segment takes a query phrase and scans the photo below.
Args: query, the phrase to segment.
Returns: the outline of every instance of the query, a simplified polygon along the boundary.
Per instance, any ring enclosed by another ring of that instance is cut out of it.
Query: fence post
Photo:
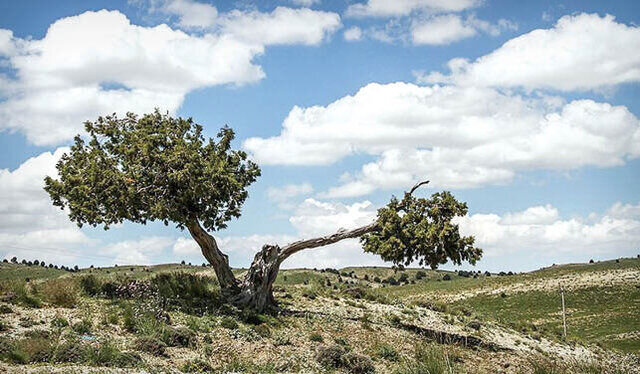
[[[566,318],[565,303],[564,294],[564,290],[563,286],[560,287],[561,293],[562,308],[563,328],[563,336],[566,341],[567,333]]]

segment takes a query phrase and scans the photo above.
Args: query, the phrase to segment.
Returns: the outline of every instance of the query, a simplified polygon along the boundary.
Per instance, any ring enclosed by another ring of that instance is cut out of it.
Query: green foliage
[[[221,319],[220,324],[220,326],[227,329],[234,330],[238,328],[239,326],[235,319],[229,316],[225,316]]]
[[[94,296],[98,295],[101,291],[102,284],[99,280],[95,275],[91,274],[83,277],[80,280],[80,284],[83,290],[86,294],[90,296]]]
[[[129,113],[122,119],[115,115],[100,117],[94,122],[87,121],[84,126],[90,138],[86,143],[81,136],[77,136],[69,154],[64,154],[57,165],[59,181],[48,176],[45,180],[45,190],[49,193],[54,205],[62,208],[69,207],[69,217],[79,225],[88,224],[94,226],[102,225],[106,229],[125,220],[144,224],[149,221],[173,222],[181,229],[194,220],[200,220],[205,228],[212,230],[222,229],[230,219],[240,216],[241,207],[248,195],[246,189],[260,174],[259,166],[248,160],[245,152],[230,149],[234,133],[229,127],[221,128],[216,140],[203,138],[201,126],[193,123],[192,119],[174,118],[156,111],[141,117]]]
[[[347,372],[355,374],[365,374],[372,373],[376,370],[370,357],[352,352],[349,352],[345,346],[337,344],[332,345],[324,345],[319,347],[316,353],[316,359],[323,367],[331,369],[346,369]]]
[[[39,292],[43,294],[46,301],[54,305],[67,308],[74,308],[78,302],[79,297],[77,285],[73,279],[67,278],[56,278],[58,279],[49,280],[44,282],[38,287]]]
[[[168,309],[177,309],[187,313],[193,313],[202,314],[215,308],[220,306],[222,303],[218,288],[214,287],[217,282],[214,278],[192,274],[184,272],[175,272],[171,273],[162,273],[155,276],[151,279],[151,285],[156,294],[160,299],[163,308]]]
[[[392,262],[397,265],[408,265],[416,260],[421,265],[428,265],[434,269],[450,260],[455,264],[460,265],[464,260],[474,265],[482,254],[482,250],[474,246],[474,238],[470,236],[462,237],[459,232],[459,226],[451,221],[456,217],[467,215],[467,203],[458,202],[451,193],[447,191],[433,194],[430,199],[422,198],[417,198],[407,192],[402,200],[393,197],[390,203],[378,210],[377,221],[380,229],[362,236],[361,242],[365,251],[380,255],[383,260]]]
[[[399,360],[400,356],[396,349],[392,346],[388,344],[380,344],[376,346],[375,352],[375,356],[386,360],[394,362]]]
[[[154,337],[147,336],[145,337],[136,338],[135,345],[136,350],[144,352],[151,354],[155,356],[166,356],[166,350],[167,344],[161,340]]]
[[[71,325],[72,330],[78,334],[87,334],[91,332],[92,328],[92,323],[89,319],[85,318]]]
[[[324,340],[321,334],[315,332],[309,335],[309,339],[310,341],[319,342],[323,342]]]
[[[414,356],[412,359],[404,360],[402,364],[395,372],[395,374],[452,374],[457,372],[446,351],[442,347],[432,344],[421,343],[415,347]]]

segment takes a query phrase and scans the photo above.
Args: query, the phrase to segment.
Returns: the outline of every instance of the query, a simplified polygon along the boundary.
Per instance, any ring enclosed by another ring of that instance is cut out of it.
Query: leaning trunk
[[[223,295],[226,297],[236,294],[238,291],[238,283],[229,265],[228,256],[222,253],[218,247],[215,238],[206,232],[196,220],[187,226],[193,238],[199,245],[204,256],[214,269]]]

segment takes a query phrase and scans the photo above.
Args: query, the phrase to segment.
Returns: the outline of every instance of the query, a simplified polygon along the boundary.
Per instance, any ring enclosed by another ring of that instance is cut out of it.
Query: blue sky
[[[108,230],[74,227],[62,211],[54,210],[42,189],[42,177],[55,173],[55,162],[85,121],[110,112],[146,112],[157,106],[178,116],[193,117],[212,136],[226,123],[237,131],[236,147],[246,149],[262,167],[263,175],[252,187],[241,218],[216,235],[235,266],[246,266],[257,248],[265,242],[281,243],[370,222],[381,205],[422,178],[433,181],[423,195],[445,188],[469,204],[469,215],[460,220],[461,231],[475,235],[486,256],[476,267],[483,270],[530,270],[555,263],[636,255],[640,250],[640,121],[640,54],[640,3],[624,1],[535,1],[527,2],[459,0],[443,3],[435,0],[397,1],[325,1],[213,2],[186,0],[128,1],[2,2],[0,10],[0,255],[78,265],[204,261],[188,234],[156,223],[145,226],[127,224]],[[286,265],[314,267],[381,264],[376,257],[363,254],[356,240],[293,256]]]

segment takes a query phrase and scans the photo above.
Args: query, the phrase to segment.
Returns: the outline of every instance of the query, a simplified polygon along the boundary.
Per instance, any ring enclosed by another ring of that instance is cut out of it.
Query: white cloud
[[[441,45],[447,44],[476,35],[476,29],[469,25],[464,24],[461,18],[456,15],[443,15],[428,19],[421,22],[414,22],[411,31],[413,44],[418,44]]]
[[[529,208],[525,211],[508,214],[501,216],[494,214],[476,214],[459,219],[460,231],[466,235],[474,235],[478,246],[484,249],[488,262],[491,258],[511,254],[518,254],[523,257],[534,257],[538,261],[544,258],[547,263],[560,262],[556,259],[569,255],[584,262],[590,257],[597,257],[619,255],[631,255],[640,243],[640,214],[636,213],[633,217],[616,217],[606,213],[591,223],[581,218],[563,219],[559,217],[557,209],[550,205]],[[622,205],[618,202],[614,207]],[[523,263],[520,267],[526,267]]]
[[[459,58],[453,59],[448,63],[449,75],[435,72],[419,77],[419,81],[432,83],[441,82],[453,83],[461,85],[512,87],[523,87],[527,89],[545,88],[567,91],[605,88],[623,83],[640,81],[640,54],[628,52],[634,50],[640,50],[640,28],[616,22],[614,17],[609,15],[601,17],[596,14],[581,14],[570,16],[564,16],[550,29],[537,29],[510,40],[493,52],[479,58],[473,62]]]
[[[272,45],[279,44],[296,44],[317,45],[341,27],[340,17],[336,13],[312,10],[305,8],[294,9],[283,7],[278,7],[270,13],[263,13],[255,11],[250,12],[235,10],[224,15],[219,21],[223,32],[248,43]]]
[[[344,31],[344,32],[343,36],[345,40],[350,41],[357,41],[361,39],[362,37],[362,31],[359,27],[355,26]]]
[[[159,10],[170,15],[174,15],[178,17],[178,25],[185,28],[209,28],[215,25],[218,13],[216,7],[206,3],[202,3],[190,0],[169,0],[162,3]]]
[[[310,7],[316,4],[322,3],[321,2],[321,0],[290,0],[291,3],[295,5],[307,7]]]
[[[243,145],[261,164],[328,165],[350,155],[363,153],[378,156],[377,160],[363,166],[359,173],[343,178],[344,185],[328,192],[324,197],[358,196],[380,188],[405,188],[417,180],[430,179],[433,187],[462,188],[509,182],[518,171],[541,169],[548,170],[569,170],[589,165],[603,167],[625,164],[626,159],[640,156],[640,121],[625,107],[579,99],[566,104],[559,98],[519,96],[488,88],[445,86],[421,86],[405,83],[370,84],[362,88],[354,95],[341,98],[325,107],[293,108],[283,123],[281,134],[270,138],[248,138]]]
[[[21,258],[44,260],[57,263],[61,260],[72,262],[78,257],[71,252],[65,253],[52,252],[51,247],[64,248],[69,246],[86,245],[92,244],[91,240],[74,224],[67,219],[67,212],[53,206],[48,195],[43,189],[45,175],[56,176],[55,164],[68,148],[59,148],[54,153],[46,152],[27,160],[14,170],[0,169],[0,247],[6,255],[17,256]]]
[[[346,11],[346,16],[361,17],[389,17],[406,16],[415,11],[431,13],[457,12],[477,6],[481,2],[477,0],[397,0],[393,1],[383,0],[368,0],[364,3],[351,4]]]
[[[277,187],[269,187],[266,192],[269,199],[275,202],[279,203],[283,203],[287,202],[291,199],[303,195],[307,195],[311,193],[314,189],[310,183],[303,183],[301,184],[288,184],[283,186]]]
[[[117,11],[88,12],[58,20],[50,26],[44,38],[38,40],[14,38],[9,30],[0,30],[0,57],[7,56],[0,63],[5,63],[15,71],[15,79],[1,77],[0,102],[0,130],[22,131],[31,142],[39,145],[56,144],[70,139],[82,130],[84,121],[115,112],[122,114],[128,111],[139,113],[149,112],[156,107],[173,113],[178,109],[187,93],[199,88],[227,84],[240,85],[258,81],[266,76],[261,67],[253,62],[254,57],[263,54],[266,44],[317,44],[340,25],[337,14],[301,9],[278,8],[269,14],[254,12],[233,12],[220,16],[221,30],[199,36],[172,29],[166,25],[147,27],[134,25],[122,14]]]
[[[157,263],[157,258],[162,254],[164,250],[170,247],[175,241],[168,237],[148,237],[138,240],[128,240],[122,241],[109,245],[103,247],[101,251],[102,253],[114,256],[114,263],[121,265],[148,265],[153,263]]]

